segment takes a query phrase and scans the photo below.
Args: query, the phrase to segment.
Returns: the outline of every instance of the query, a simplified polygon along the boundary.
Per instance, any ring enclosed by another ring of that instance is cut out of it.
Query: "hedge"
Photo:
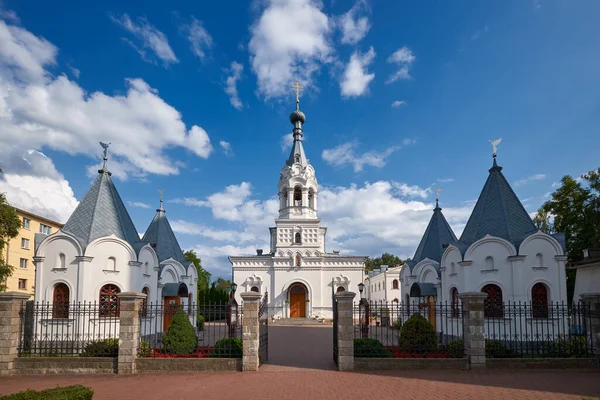
[[[418,314],[414,314],[403,324],[399,337],[398,342],[400,350],[415,353],[423,353],[437,350],[437,335],[433,326],[422,316]]]
[[[379,358],[389,358],[393,356],[384,346],[379,340],[371,338],[355,338],[354,341],[354,356],[358,358],[364,357]]]
[[[84,349],[82,353],[79,353],[81,357],[118,357],[119,339],[117,338],[111,338],[102,340],[90,342]]]
[[[0,400],[47,400],[51,399],[70,400],[91,400],[94,393],[92,389],[81,385],[72,385],[74,386],[58,387],[41,391],[29,390],[13,394],[1,396]]]
[[[216,343],[214,347],[213,352],[209,357],[214,358],[241,358],[243,354],[243,343],[242,339],[236,338],[220,338]]]

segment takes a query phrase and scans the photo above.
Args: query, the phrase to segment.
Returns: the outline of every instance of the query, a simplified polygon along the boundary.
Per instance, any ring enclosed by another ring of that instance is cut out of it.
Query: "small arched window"
[[[301,257],[298,253],[295,258],[295,264],[297,267],[301,266]]]
[[[256,292],[258,293],[259,291],[258,287],[254,286],[250,289],[252,292]]]
[[[459,293],[457,289],[452,287],[451,292],[451,303],[452,317],[458,317],[459,315]]]
[[[533,318],[548,318],[548,290],[545,284],[537,282],[532,288],[532,314]]]
[[[336,290],[337,293],[342,292],[346,291],[345,290],[345,288],[341,286],[339,286]]]
[[[302,191],[300,187],[295,187],[294,190],[294,205],[297,206],[302,206]]]
[[[394,303],[398,304],[399,302],[398,298],[394,298],[393,300],[393,304]]]
[[[300,155],[296,154],[295,157],[295,162],[298,163],[300,162]]]
[[[312,188],[310,188],[308,194],[308,204],[309,208],[314,209],[314,192]]]
[[[481,291],[487,294],[488,296],[484,301],[484,317],[489,318],[503,318],[504,316],[503,298],[502,291],[500,287],[494,284],[488,284],[483,287]]]
[[[111,271],[116,271],[116,261],[115,257],[109,257],[107,261],[107,263],[106,270]]]
[[[542,268],[540,267],[544,267],[543,256],[541,253],[537,253],[539,254],[536,254],[535,263],[535,267]]]
[[[108,284],[103,286],[100,290],[99,303],[99,317],[119,317],[119,300],[117,296],[120,292],[120,289],[116,285],[112,284]]]
[[[392,283],[392,289],[399,289],[399,284],[397,279],[394,279]]]
[[[147,314],[147,306],[149,298],[150,293],[148,287],[144,287],[141,292],[147,296],[143,299],[142,306],[142,315],[144,318]]]
[[[69,308],[70,294],[69,287],[64,283],[57,283],[54,288],[53,294],[52,317],[55,318],[69,318]]]
[[[145,274],[149,274],[149,263],[147,262],[144,263],[144,268]]]
[[[66,257],[64,253],[60,253],[58,256],[57,260],[57,264],[56,267],[59,268],[66,268]]]
[[[382,290],[381,289],[381,283],[378,283],[378,291]]]
[[[450,274],[452,274],[456,273],[455,264],[454,262],[451,262],[450,267]]]
[[[485,260],[485,269],[488,270],[493,270],[494,268],[494,261],[492,257],[491,256],[487,256]]]
[[[302,240],[301,239],[301,234],[302,233],[299,232],[295,233],[295,238],[294,242],[297,244],[301,244]]]

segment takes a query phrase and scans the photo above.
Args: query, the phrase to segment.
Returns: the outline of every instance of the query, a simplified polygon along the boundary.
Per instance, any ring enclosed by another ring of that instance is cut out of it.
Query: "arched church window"
[[[298,253],[295,258],[295,264],[297,267],[301,266],[301,257]]]
[[[69,287],[64,283],[59,283],[55,285],[53,293],[52,318],[69,318],[69,300],[70,294]]]
[[[57,258],[56,267],[59,268],[66,268],[66,257],[64,253],[60,253]]]
[[[456,273],[455,267],[455,263],[453,262],[451,262],[450,269],[450,274],[452,274]]]
[[[145,317],[146,317],[147,313],[147,306],[150,293],[148,287],[144,287],[141,292],[147,296],[143,299],[142,306],[142,316]]]
[[[313,209],[315,208],[314,203],[314,192],[312,188],[310,188],[308,194],[308,203],[309,208]]]
[[[394,298],[393,300],[393,304],[394,303],[398,304],[399,302],[398,298]]]
[[[398,289],[399,287],[398,280],[396,279],[394,279],[392,283],[392,289]]]
[[[119,300],[117,296],[120,292],[120,289],[116,285],[112,284],[108,284],[103,286],[100,290],[99,303],[99,317],[119,317]]]
[[[485,269],[488,270],[493,270],[494,268],[494,261],[492,257],[491,256],[487,256],[485,260]]]
[[[533,318],[548,318],[548,290],[545,284],[537,282],[532,288],[532,314]]]
[[[302,240],[301,242],[301,234],[302,233],[299,232],[295,233],[295,238],[294,242],[297,244],[301,244]]]
[[[116,271],[116,261],[115,257],[109,257],[107,261],[107,263],[106,270],[111,271]]]
[[[302,192],[301,188],[297,186],[297,187],[294,188],[294,205],[297,206],[302,206]]]
[[[258,293],[259,291],[258,287],[254,286],[250,289],[252,292],[256,292]]]
[[[452,287],[451,292],[451,303],[452,317],[458,317],[459,315],[459,293],[457,289]]]
[[[336,290],[337,293],[342,292],[346,291],[344,290],[346,289],[342,286],[339,286]]]
[[[481,291],[487,294],[488,296],[484,301],[484,318],[504,318],[503,300],[502,291],[500,287],[494,284],[488,284],[483,287]]]
[[[541,253],[537,253],[539,254],[536,254],[535,265],[536,267],[540,268],[544,266],[543,263],[543,255]]]
[[[296,154],[295,157],[295,162],[298,163],[300,162],[300,155]]]
[[[381,283],[379,283],[378,286],[378,291],[382,290],[381,289]]]

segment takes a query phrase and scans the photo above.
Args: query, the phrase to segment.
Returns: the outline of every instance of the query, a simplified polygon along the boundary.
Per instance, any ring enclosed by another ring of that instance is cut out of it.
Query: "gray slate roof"
[[[299,136],[295,136],[295,140],[294,140],[290,155],[286,163],[289,167],[295,163],[296,155],[298,155],[300,159],[300,162],[305,168],[308,164],[308,160],[304,151],[301,138]]]
[[[142,239],[142,241],[150,243],[156,252],[160,263],[172,257],[186,267],[190,262],[186,260],[182,250],[169,223],[164,210],[162,206],[156,210],[157,212],[145,233]]]
[[[137,250],[141,247],[139,236],[135,227],[118,192],[111,179],[110,174],[107,170],[102,169],[91,187],[61,230],[77,238],[84,249],[95,239],[112,235],[128,242]]]
[[[516,195],[501,171],[502,167],[498,166],[495,157],[493,165],[489,171],[489,175],[460,239],[461,248],[465,249],[473,243],[489,234],[493,236],[502,238],[512,243],[518,248],[519,244],[528,236],[538,231],[529,215]]]
[[[443,244],[455,244],[458,240],[444,216],[441,210],[442,210],[436,202],[436,207],[412,260],[408,263],[411,269],[419,262],[427,258],[439,262],[444,251]]]

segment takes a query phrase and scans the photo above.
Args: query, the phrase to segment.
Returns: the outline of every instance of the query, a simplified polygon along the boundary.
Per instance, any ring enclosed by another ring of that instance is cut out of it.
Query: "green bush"
[[[102,340],[90,342],[84,349],[82,353],[79,353],[81,357],[118,357],[119,339],[117,338],[111,338]]]
[[[196,321],[196,325],[198,330],[201,331],[204,329],[205,318],[201,315],[198,315]]]
[[[139,356],[142,357],[149,357],[152,353],[152,349],[149,342],[145,340],[141,340],[140,343],[139,352]]]
[[[192,325],[187,315],[182,308],[179,308],[173,317],[172,322],[162,339],[163,349],[166,353],[182,355],[194,353],[198,347],[198,338]]]
[[[489,339],[485,339],[485,343],[486,357],[491,358],[510,358],[516,356],[514,352],[503,344],[499,340]]]
[[[454,340],[444,344],[440,345],[440,350],[448,353],[450,358],[460,358],[464,357],[464,344],[462,340]]]
[[[243,343],[242,339],[236,338],[222,338],[217,341],[214,347],[213,353],[208,357],[219,358],[241,358],[243,354]]]
[[[567,338],[563,338],[559,339],[554,343],[549,346],[551,355],[558,357],[568,357],[583,358],[588,356],[588,349],[587,340],[585,336],[570,336]]]
[[[391,326],[392,329],[400,331],[401,330],[403,325],[401,320],[399,319],[397,319]]]
[[[398,341],[400,350],[415,353],[435,351],[437,348],[437,335],[433,326],[422,316],[418,314],[414,314],[405,322],[401,330]]]
[[[90,388],[80,385],[72,385],[74,386],[58,387],[40,391],[30,390],[8,395],[0,396],[0,400],[46,400],[50,399],[71,400],[92,400],[94,392]]]
[[[379,340],[371,338],[355,338],[354,341],[354,356],[357,357],[385,358],[389,358],[393,356],[384,346]]]

